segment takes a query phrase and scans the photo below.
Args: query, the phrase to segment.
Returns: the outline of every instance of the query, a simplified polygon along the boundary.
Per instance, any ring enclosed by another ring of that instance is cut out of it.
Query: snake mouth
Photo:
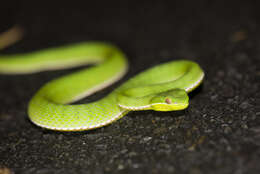
[[[134,111],[142,110],[146,110],[163,111],[172,111],[183,110],[187,108],[189,104],[190,103],[173,103],[169,104],[165,103],[154,103],[156,104],[152,104],[143,106],[127,106],[119,104],[118,103],[119,107],[120,107],[124,109]]]
[[[170,103],[172,104],[164,103],[155,103],[157,104],[152,104],[151,106],[151,110],[160,111],[172,111],[183,110],[187,108],[189,104],[187,103]]]

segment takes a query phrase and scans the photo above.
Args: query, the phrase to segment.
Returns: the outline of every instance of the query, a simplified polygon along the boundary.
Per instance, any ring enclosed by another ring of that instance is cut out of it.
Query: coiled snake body
[[[29,103],[28,112],[30,120],[37,125],[48,129],[64,131],[76,131],[93,129],[107,125],[120,118],[132,110],[145,110],[168,111],[185,109],[188,105],[188,97],[187,93],[193,90],[202,82],[204,75],[203,71],[197,63],[191,61],[183,60],[174,61],[158,65],[143,72],[130,79],[101,100],[86,104],[71,105],[70,103],[78,100],[106,87],[122,77],[127,70],[128,64],[124,54],[119,49],[112,45],[101,42],[86,42],[62,47],[44,50],[30,53],[11,55],[0,55],[0,73],[16,74],[19,73],[30,73],[47,70],[73,67],[83,64],[93,63],[98,65],[53,80],[44,85],[32,98]]]

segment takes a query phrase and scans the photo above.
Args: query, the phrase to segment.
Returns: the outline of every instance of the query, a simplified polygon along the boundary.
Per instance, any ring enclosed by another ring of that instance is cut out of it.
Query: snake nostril
[[[165,101],[167,104],[171,104],[172,102],[173,101],[169,98],[166,98]]]

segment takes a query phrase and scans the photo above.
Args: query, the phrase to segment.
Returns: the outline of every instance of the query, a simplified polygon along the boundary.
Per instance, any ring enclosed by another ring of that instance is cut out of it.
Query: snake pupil
[[[172,102],[170,98],[166,98],[165,101],[167,104],[171,104]]]

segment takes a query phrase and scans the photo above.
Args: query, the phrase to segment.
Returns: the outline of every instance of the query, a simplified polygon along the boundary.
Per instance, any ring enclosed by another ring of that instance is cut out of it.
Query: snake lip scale
[[[7,74],[24,74],[50,70],[74,67],[95,62],[96,66],[80,70],[68,75],[52,80],[39,89],[31,99],[28,106],[28,112],[29,118],[34,124],[43,128],[59,131],[80,131],[93,129],[108,125],[124,116],[130,111],[143,110],[168,111],[182,110],[188,107],[189,98],[187,93],[193,90],[202,83],[204,76],[204,72],[197,63],[187,60],[182,60],[172,61],[155,66],[144,71],[131,78],[122,84],[102,99],[86,104],[69,104],[92,94],[108,86],[123,77],[128,68],[128,62],[124,53],[114,45],[102,42],[81,42],[83,43],[73,44],[55,48],[51,48],[28,53],[8,55],[0,55],[0,73]]]

